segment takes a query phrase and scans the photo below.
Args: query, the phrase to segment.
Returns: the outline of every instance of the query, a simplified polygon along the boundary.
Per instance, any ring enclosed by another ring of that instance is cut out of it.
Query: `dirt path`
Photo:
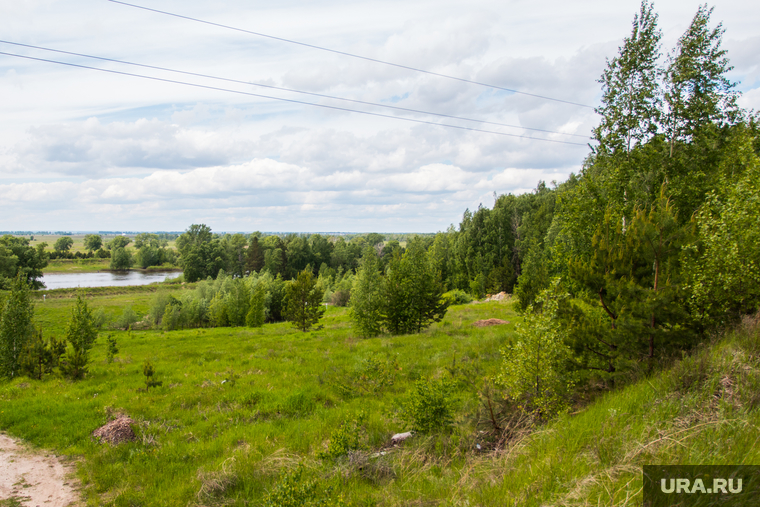
[[[23,445],[4,434],[0,433],[0,501],[14,498],[20,501],[21,505],[35,507],[65,507],[77,501],[78,497],[73,487],[74,481],[68,477],[74,472],[71,467],[63,464],[54,454],[35,453],[26,449]]]

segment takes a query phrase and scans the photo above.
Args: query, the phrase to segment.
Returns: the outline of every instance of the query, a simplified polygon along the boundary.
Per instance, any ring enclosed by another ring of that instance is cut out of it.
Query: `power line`
[[[434,122],[423,120],[393,116],[385,114],[303,101],[283,98],[224,88],[144,75],[108,69],[104,69],[78,64],[9,53],[0,51],[0,55],[2,55],[84,69],[93,70],[113,74],[134,77],[156,81],[182,85],[249,96],[330,109],[392,119],[397,120],[457,129],[532,140],[579,146],[587,146],[587,144],[549,139],[535,138],[527,136],[462,126]]]
[[[448,75],[364,56],[354,54],[306,43],[253,31],[191,17],[116,0],[107,0],[110,2],[170,16],[218,27],[289,43],[364,60],[422,73],[435,76],[513,93],[567,104],[587,108],[594,109],[594,106],[546,96],[530,93]]]
[[[51,52],[134,66],[217,80],[255,86],[277,90],[290,92],[355,103],[403,111],[436,116],[491,125],[506,127],[567,136],[592,139],[588,136],[580,135],[542,129],[526,127],[464,117],[420,110],[379,103],[339,97],[264,84],[251,82],[180,70],[126,61],[55,49],[8,41],[0,40],[1,43]]]

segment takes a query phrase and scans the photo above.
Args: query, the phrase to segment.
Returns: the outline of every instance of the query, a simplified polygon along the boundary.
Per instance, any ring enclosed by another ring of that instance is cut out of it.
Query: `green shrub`
[[[107,345],[107,362],[112,363],[115,355],[119,352],[118,346],[115,338],[110,334],[106,337]]]
[[[127,329],[140,320],[136,313],[133,310],[131,305],[127,305],[122,312],[121,316],[114,322],[114,327],[118,329]]]
[[[473,299],[469,294],[462,290],[457,289],[452,291],[446,292],[443,296],[449,305],[461,305],[470,303]]]
[[[338,506],[344,505],[342,499],[333,499],[329,488],[320,491],[317,479],[306,480],[303,476],[304,468],[300,463],[295,470],[285,473],[264,499],[263,507],[305,507]]]
[[[108,322],[108,318],[103,307],[99,307],[93,314],[93,321],[95,328],[99,330],[103,328]]]
[[[401,413],[402,420],[409,425],[411,430],[421,433],[431,433],[449,428],[453,423],[453,401],[451,397],[452,386],[450,382],[443,380],[429,380],[421,379],[415,382],[415,387],[409,394]]]
[[[327,450],[319,452],[317,456],[322,459],[331,458],[336,458],[347,455],[351,451],[359,450],[361,448],[360,439],[360,434],[362,430],[362,426],[366,420],[366,414],[361,412],[358,416],[350,421],[345,421],[337,428],[331,432]]]

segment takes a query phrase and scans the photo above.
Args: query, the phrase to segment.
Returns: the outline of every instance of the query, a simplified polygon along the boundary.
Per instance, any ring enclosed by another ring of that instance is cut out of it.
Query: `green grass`
[[[650,375],[624,388],[601,395],[593,403],[538,429],[515,425],[505,445],[490,447],[486,426],[476,424],[481,405],[476,388],[500,367],[500,349],[514,338],[514,325],[473,328],[474,320],[492,318],[519,321],[509,305],[497,302],[451,307],[445,319],[419,335],[359,339],[354,335],[345,309],[329,307],[322,329],[302,334],[286,323],[249,328],[115,332],[120,350],[115,363],[105,363],[105,339],[101,337],[94,347],[89,377],[76,383],[53,377],[40,382],[21,378],[0,386],[0,429],[46,449],[77,458],[79,475],[88,505],[256,505],[277,485],[282,473],[302,463],[305,478],[317,480],[319,492],[328,487],[348,505],[477,505],[488,506],[641,505],[641,465],[648,463],[759,464],[760,352],[759,322],[748,320],[740,330],[676,364],[671,371]],[[416,435],[402,447],[387,449],[391,435],[408,429],[397,415],[416,379],[450,378],[450,370],[460,371],[454,400],[457,419],[451,432],[430,436]],[[333,432],[362,412],[367,414],[359,435],[363,450],[339,459],[319,458]],[[135,419],[138,441],[113,447],[96,443],[89,435],[119,412]],[[36,319],[52,331],[62,329],[74,299],[63,297],[37,303]],[[114,312],[129,303],[140,315],[147,311],[151,293],[98,294],[90,304]],[[385,364],[392,383],[373,390],[373,373],[366,368],[368,359]],[[142,363],[150,359],[163,386],[145,391]]]
[[[60,259],[50,260],[45,268],[43,268],[43,273],[65,273],[88,272],[96,272],[109,270],[110,266],[110,259],[100,259],[94,258],[92,259]]]

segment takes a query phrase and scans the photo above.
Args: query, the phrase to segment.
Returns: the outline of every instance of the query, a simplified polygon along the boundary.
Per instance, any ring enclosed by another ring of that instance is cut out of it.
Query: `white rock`
[[[413,436],[412,432],[406,432],[402,433],[394,434],[391,439],[391,443],[395,445],[400,443]]]

